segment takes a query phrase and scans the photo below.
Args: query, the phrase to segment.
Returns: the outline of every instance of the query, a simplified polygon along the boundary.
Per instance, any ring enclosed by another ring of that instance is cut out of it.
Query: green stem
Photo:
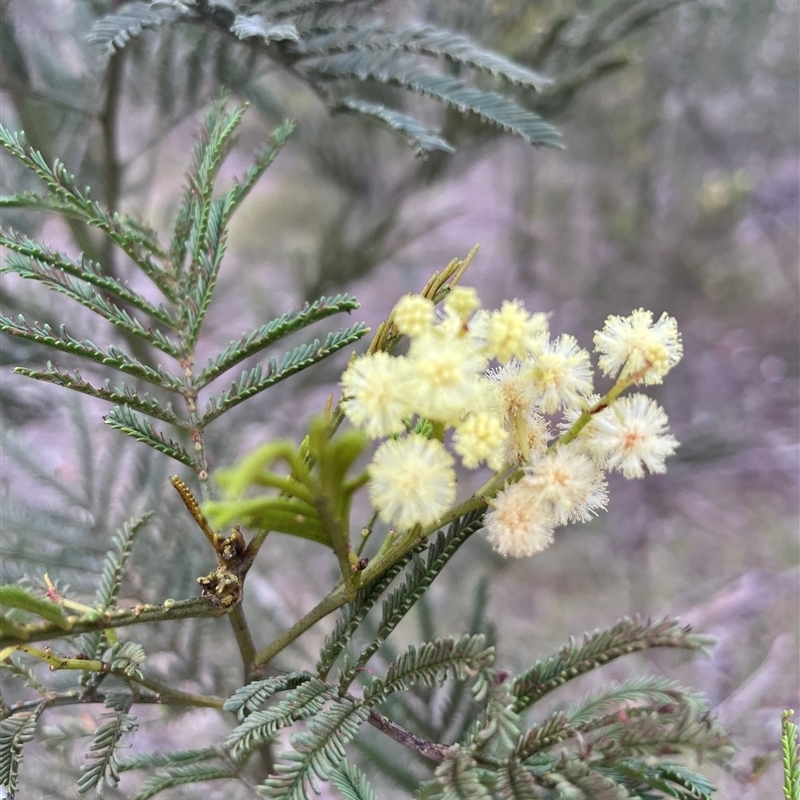
[[[244,677],[246,681],[250,679],[256,653],[255,646],[241,603],[238,603],[228,615],[239,649],[244,671]]]
[[[128,682],[133,683],[148,689],[171,704],[178,705],[188,705],[218,708],[222,708],[225,702],[224,698],[200,695],[181,691],[144,676],[130,675],[121,670],[113,670],[108,662],[71,657],[65,657],[54,654],[49,647],[42,649],[26,645],[20,645],[17,649],[43,661],[50,665],[51,670],[75,670],[111,674]]]
[[[137,606],[132,609],[110,609],[96,616],[66,618],[66,629],[53,623],[45,622],[37,622],[26,625],[14,626],[13,630],[0,634],[0,650],[6,647],[72,635],[151,622],[162,622],[190,618],[218,617],[225,613],[225,609],[216,605],[207,598],[202,597],[179,601],[167,601],[158,606],[146,604]]]

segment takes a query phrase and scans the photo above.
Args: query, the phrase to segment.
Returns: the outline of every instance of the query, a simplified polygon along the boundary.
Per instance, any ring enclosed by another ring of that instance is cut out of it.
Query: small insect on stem
[[[177,476],[171,476],[170,481],[178,493],[192,517],[198,526],[203,532],[211,544],[216,550],[221,540],[219,536],[211,527],[209,523],[201,511],[198,502],[187,485]]]

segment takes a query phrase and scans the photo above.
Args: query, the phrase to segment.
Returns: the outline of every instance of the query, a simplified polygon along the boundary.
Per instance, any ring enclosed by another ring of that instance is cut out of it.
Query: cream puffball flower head
[[[406,529],[418,524],[424,525],[434,521],[449,508],[455,497],[456,482],[453,458],[439,441],[427,439],[419,435],[412,435],[403,439],[386,441],[378,449],[369,468],[370,479],[369,488],[370,497],[382,520],[398,529]]]
[[[641,393],[618,399],[613,406],[604,410],[593,418],[593,426],[586,441],[605,469],[619,471],[627,478],[642,478],[645,474],[645,467],[652,473],[662,473],[666,471],[665,460],[680,444],[668,431],[668,418],[662,408],[651,398]]]
[[[599,364],[605,375],[616,376],[619,372],[623,378],[644,370],[641,380],[646,385],[663,383],[663,377],[681,360],[683,349],[676,320],[665,313],[654,323],[652,311],[639,309],[626,318],[615,315],[609,316],[602,330],[595,333],[594,339],[595,349],[600,353]]]
[[[530,556],[547,548],[553,542],[553,532],[556,522],[548,512],[547,508],[538,503],[536,492],[523,482],[508,487],[491,502],[485,523],[488,534],[488,539],[494,550],[503,556],[520,557]]]
[[[364,430],[372,439],[402,432],[405,428],[404,419],[410,414],[405,402],[405,395],[409,379],[409,372],[405,359],[392,357],[383,351],[357,358],[350,364],[342,377],[342,384],[344,395],[343,408],[346,415],[353,425]]]

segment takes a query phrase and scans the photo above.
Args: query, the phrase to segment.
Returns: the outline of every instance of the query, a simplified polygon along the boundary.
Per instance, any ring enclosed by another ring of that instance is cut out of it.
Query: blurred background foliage
[[[420,616],[405,631],[410,641],[493,623],[501,662],[517,668],[572,634],[610,623],[622,613],[676,614],[719,641],[710,662],[662,657],[621,662],[600,672],[603,680],[661,670],[705,691],[741,748],[733,766],[709,769],[723,799],[770,800],[780,792],[780,710],[800,703],[798,656],[798,206],[798,5],[790,0],[401,0],[360,3],[389,20],[427,20],[463,33],[555,79],[552,86],[524,101],[563,130],[566,151],[537,150],[423,99],[405,97],[404,106],[439,126],[459,151],[418,160],[400,139],[364,121],[328,114],[313,91],[246,47],[209,28],[177,26],[146,33],[110,57],[85,40],[97,17],[125,6],[112,0],[4,0],[0,5],[0,109],[4,126],[22,129],[49,160],[59,156],[98,199],[161,232],[168,230],[199,112],[223,87],[254,105],[231,163],[234,172],[282,117],[298,120],[298,133],[237,217],[220,286],[206,326],[217,345],[323,292],[352,291],[371,325],[384,318],[400,294],[420,288],[429,274],[479,241],[483,244],[469,277],[489,307],[516,295],[532,310],[552,311],[551,329],[575,333],[586,347],[605,316],[643,306],[677,316],[687,355],[658,394],[683,445],[666,475],[639,482],[613,481],[609,513],[587,527],[562,531],[554,547],[530,560],[504,562],[476,537],[433,588]],[[2,580],[50,578],[90,592],[116,524],[142,508],[159,508],[136,548],[125,598],[144,602],[194,594],[194,577],[207,570],[198,532],[167,488],[166,458],[134,448],[100,424],[101,407],[4,373],[2,383]],[[306,415],[321,408],[346,360],[342,356],[273,389],[265,399],[242,406],[208,440],[216,464],[225,464],[270,436],[299,435]],[[331,565],[295,540],[285,540],[251,576],[251,617],[258,643],[290,624],[318,598],[313,588],[333,582]],[[150,667],[214,693],[238,686],[232,639],[222,621],[204,620],[142,630]],[[54,781],[78,769],[70,743],[93,732],[91,717],[48,716],[49,745],[30,752],[24,769],[30,796],[54,797]],[[2,222],[72,252],[83,250],[127,278],[126,266],[77,225],[11,208]],[[446,738],[462,701],[423,689],[405,718],[425,736]],[[184,741],[188,712],[198,737],[218,741],[223,723],[213,711],[176,712],[149,744],[200,747],[205,741]],[[3,310],[60,323],[64,304],[3,276]],[[393,743],[365,736],[369,757],[388,771],[381,797],[402,797],[407,766]],[[1,161],[3,194],[38,188],[9,161]],[[0,343],[1,364],[26,364],[40,355],[5,337]],[[304,666],[331,620],[292,650],[285,667]],[[113,337],[86,316],[69,323],[102,344]],[[394,90],[375,85],[369,98],[402,102]],[[163,717],[163,711],[143,709],[139,718]]]

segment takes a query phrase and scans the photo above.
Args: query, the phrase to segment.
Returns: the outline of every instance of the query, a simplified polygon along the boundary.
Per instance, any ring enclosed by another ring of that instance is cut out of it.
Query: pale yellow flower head
[[[412,435],[403,439],[386,441],[378,449],[369,468],[370,482],[368,487],[371,500],[379,515],[386,523],[398,529],[406,529],[418,524],[426,525],[433,522],[450,507],[455,497],[456,481],[453,458],[439,441],[427,439],[418,435]]]
[[[526,475],[522,480],[538,498],[538,502],[547,507],[559,526],[575,521],[586,522],[600,509],[605,509],[608,500],[607,487],[603,474],[590,458],[571,445],[559,447],[556,451],[543,456],[526,469]]]
[[[662,473],[666,471],[665,460],[680,445],[668,431],[668,418],[664,411],[653,399],[642,394],[636,394],[618,399],[613,405],[594,416],[592,429],[586,441],[606,470],[618,470],[627,478],[642,478],[645,474],[645,467],[652,473]]]
[[[484,461],[492,470],[499,471],[504,465],[504,457],[509,436],[503,426],[502,421],[495,416],[482,411],[470,414],[456,426],[453,438],[453,449],[461,456],[463,465],[470,469],[475,469]]]
[[[346,415],[353,425],[363,430],[373,439],[405,431],[404,419],[411,415],[405,401],[410,375],[406,359],[391,356],[382,351],[356,359],[350,364],[342,377],[342,386],[344,395],[343,408]]]
[[[578,346],[577,340],[572,335],[564,334],[551,341],[547,340],[543,342],[536,354],[529,359],[525,375],[531,380],[537,391],[539,409],[546,414],[553,413],[560,409],[577,405],[592,392],[592,371],[589,353]]]
[[[417,295],[409,295],[405,296],[399,300],[394,309],[392,317],[395,327],[402,333],[414,337],[420,336],[429,331],[433,327],[435,316],[435,306],[430,299]]]
[[[655,324],[650,310],[638,309],[628,317],[609,316],[602,330],[595,333],[594,340],[596,351],[600,353],[599,365],[605,375],[616,376],[619,372],[623,378],[644,370],[641,381],[647,385],[662,383],[664,376],[680,361],[683,351],[680,334],[675,319],[664,313]]]
[[[408,357],[413,379],[408,388],[408,402],[417,413],[430,419],[451,424],[459,420],[473,408],[483,391],[481,380],[486,361],[476,350],[468,339],[439,336],[435,331],[413,340]]]
[[[486,517],[485,525],[488,532],[488,539],[494,550],[504,556],[519,557],[530,556],[547,548],[553,541],[553,530],[556,524],[548,509],[539,504],[535,493],[523,483],[517,483],[506,489],[490,502],[490,510]]]
[[[486,333],[486,351],[489,358],[495,358],[503,364],[514,358],[522,360],[532,353],[548,331],[547,316],[541,313],[529,314],[520,300],[504,301],[500,310],[494,311],[489,314]]]
[[[472,287],[455,286],[444,300],[444,308],[447,313],[451,314],[460,319],[462,323],[466,323],[469,318],[480,306],[480,301],[476,289]]]

